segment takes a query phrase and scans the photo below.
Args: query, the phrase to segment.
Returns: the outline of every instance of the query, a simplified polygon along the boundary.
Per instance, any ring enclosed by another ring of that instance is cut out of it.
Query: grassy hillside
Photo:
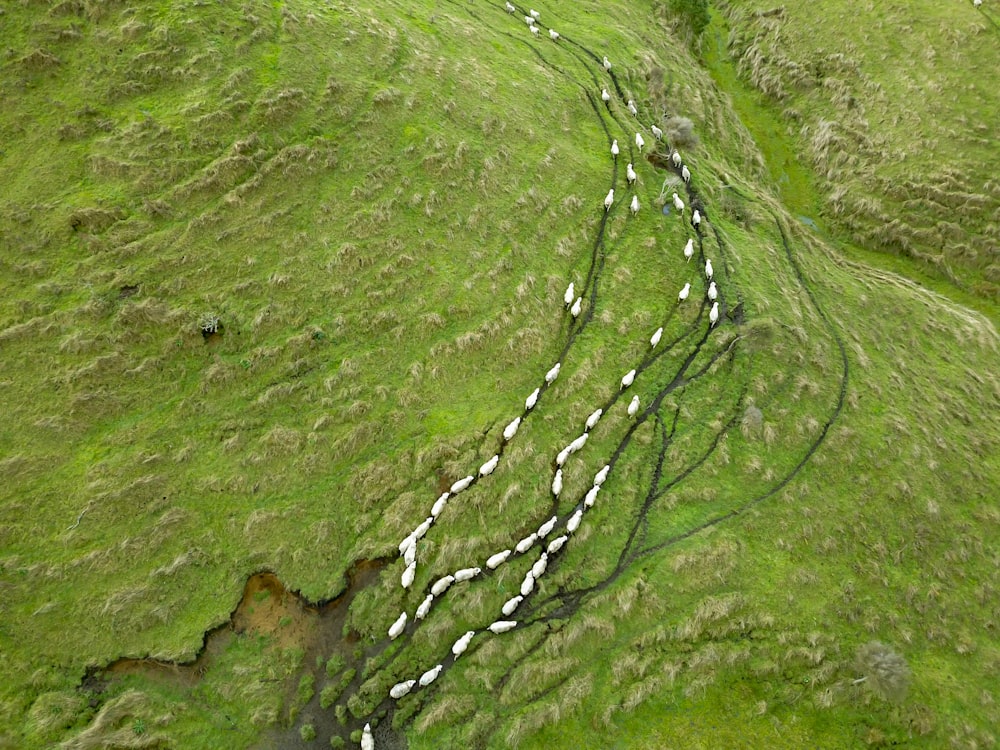
[[[497,3],[101,3],[84,0],[5,7],[0,216],[0,393],[7,413],[0,425],[0,655],[0,747],[322,747],[357,741],[363,723],[376,722],[380,747],[726,747],[986,746],[1000,720],[995,702],[998,488],[1000,445],[997,332],[979,315],[900,277],[845,260],[801,225],[773,193],[766,161],[730,106],[654,4],[608,2],[542,7],[539,37]],[[485,632],[541,550],[450,589],[416,625],[414,611],[436,579],[511,546],[555,513],[561,530],[604,464],[613,467],[596,503],[501,636]],[[452,483],[497,454],[499,467],[450,502],[418,547],[416,582],[404,592],[396,547]],[[909,691],[894,690],[857,650],[879,640],[905,661]],[[693,181],[646,160],[654,121],[680,146]],[[553,500],[554,459],[598,406],[606,412],[583,448],[565,463],[565,490]],[[434,685],[392,702],[388,689],[444,662]],[[713,260],[722,317],[710,327],[703,263]],[[275,583],[244,585],[263,570],[313,604],[347,593],[316,613]],[[583,301],[578,319],[567,314],[561,296],[571,280]],[[453,664],[449,648],[466,630],[478,631],[468,652]],[[412,619],[404,635],[391,643],[385,633],[402,610]],[[688,205],[683,218],[659,210],[676,190]],[[970,244],[992,237],[987,220],[969,226]],[[695,205],[707,218],[697,234],[686,220]],[[690,118],[697,141],[679,132],[674,116]],[[504,425],[521,416],[517,437],[503,441]],[[622,393],[619,378],[635,367],[636,383]],[[634,190],[625,184],[626,161],[639,173]],[[526,412],[524,398],[540,386],[539,405]],[[698,240],[692,262],[681,253],[689,237]],[[556,361],[562,369],[549,387],[542,378]]]
[[[857,245],[915,259],[925,269],[996,305],[1000,291],[1000,186],[995,177],[996,158],[994,128],[998,99],[988,76],[979,72],[1000,67],[999,20],[994,3],[976,9],[971,2],[825,3],[820,13],[814,3],[796,1],[779,4],[738,0],[717,3],[730,28],[727,44],[742,76],[781,110],[780,127],[795,140],[798,158],[816,175],[822,196],[821,216]]]

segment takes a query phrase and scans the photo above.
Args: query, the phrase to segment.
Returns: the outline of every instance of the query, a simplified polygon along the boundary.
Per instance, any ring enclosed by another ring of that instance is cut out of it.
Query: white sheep
[[[607,212],[612,205],[614,201],[614,190],[612,187],[609,191],[604,201],[604,205]]]
[[[688,262],[693,257],[694,251],[694,238],[689,238],[684,248],[683,254]]]
[[[607,56],[603,56],[603,66],[606,71],[610,71],[612,66]]]
[[[663,135],[663,131],[658,127],[654,124],[655,125],[651,125],[651,131],[657,140],[661,140]]]
[[[533,25],[535,21],[533,17],[529,15],[525,15],[523,18],[526,23],[529,27]]]
[[[404,551],[404,564],[407,566],[414,564],[416,559],[416,543],[415,541]]]
[[[482,571],[480,567],[472,567],[458,570],[453,574],[455,582],[462,582],[470,580],[479,575]]]
[[[398,546],[400,556],[406,555],[406,549],[415,544],[416,540],[411,532],[407,537],[402,540]]]
[[[388,635],[390,639],[395,639],[402,633],[405,628],[407,620],[407,615],[405,610],[390,627],[388,631]]]
[[[501,609],[502,613],[506,616],[511,616],[525,597],[518,595],[505,602]]]
[[[537,26],[532,25],[530,27],[529,25],[529,30],[536,38],[538,35],[539,31]]]
[[[588,508],[592,507],[596,501],[597,496],[601,488],[599,485],[595,485],[586,494],[584,502],[584,506]]]
[[[583,513],[583,509],[578,509],[570,518],[567,522],[566,528],[567,532],[572,533],[578,529],[582,520]]]
[[[419,685],[422,687],[427,687],[436,680],[443,668],[443,664],[438,664],[438,665],[424,673],[419,679]]]
[[[628,163],[626,169],[626,177],[628,185],[632,185],[637,181],[637,176],[633,168],[632,163]]]
[[[488,626],[488,629],[495,634],[501,634],[509,631],[515,628],[517,625],[517,621],[497,621]]]
[[[455,580],[454,576],[450,575],[446,575],[436,581],[431,588],[431,592],[433,596],[439,596],[447,590]]]
[[[419,620],[424,619],[429,612],[431,608],[434,598],[434,594],[428,594],[418,607],[415,614],[415,618]]]
[[[601,96],[602,100],[607,104],[611,101],[611,97],[609,93],[606,88],[603,88]]]
[[[530,410],[536,405],[540,392],[540,388],[536,388],[525,400],[525,406],[526,410]],[[516,433],[516,427],[515,430]]]
[[[711,280],[714,274],[714,270],[712,264],[711,259],[707,259],[705,266],[705,275],[707,279]]]
[[[445,492],[436,500],[431,510],[431,516],[436,519],[438,515],[442,512],[446,505],[450,496],[450,492]]]
[[[453,645],[451,649],[456,661],[460,655],[466,651],[471,641],[475,634],[475,631],[470,630],[460,637]]]
[[[398,683],[391,688],[389,694],[391,698],[396,699],[402,698],[409,693],[417,682],[418,681],[412,679]]]
[[[673,202],[674,206],[678,212],[682,214],[684,210],[685,206],[683,201],[676,192],[673,195]]]
[[[610,471],[610,465],[606,465],[595,475],[593,484],[596,486],[601,486],[605,482]]]
[[[537,538],[540,540],[547,536],[552,532],[558,520],[558,516],[553,515],[550,519],[542,524],[536,532]]]
[[[474,479],[474,476],[469,475],[457,481],[449,488],[452,495],[460,493],[469,487]]]
[[[547,568],[547,563],[548,557],[547,553],[543,551],[537,561],[533,565],[531,569],[531,573],[536,580],[542,576]]]
[[[616,159],[620,152],[620,151],[617,139],[614,139],[610,149],[612,156]]]
[[[568,447],[561,450],[557,456],[555,462],[557,466],[561,468],[565,463],[569,456],[571,452]]]
[[[645,143],[640,133],[635,133],[635,143],[641,153],[643,147]]]
[[[713,304],[709,314],[710,323],[711,327],[714,327],[718,321],[719,315],[719,311],[718,302],[713,302]]]
[[[550,542],[547,548],[547,552],[549,555],[553,555],[559,551],[568,539],[568,536],[564,535],[558,537]]]
[[[973,0],[974,7],[976,8],[980,8],[982,4],[982,0]]]
[[[686,283],[680,292],[678,296],[679,301],[683,301],[687,299],[689,295],[691,287],[691,283]]]
[[[560,38],[560,34],[556,31],[555,30],[550,28],[549,31],[549,35],[552,40],[552,41],[556,41]]]
[[[627,409],[628,417],[634,417],[639,410],[640,402],[638,395],[634,396]]]
[[[429,516],[411,533],[415,541],[416,541],[422,538],[428,531],[434,520],[434,516]]]
[[[633,195],[630,205],[630,209],[633,216],[637,214],[640,208],[640,204],[637,195]]]
[[[573,440],[567,447],[571,454],[583,449],[584,448],[589,437],[588,433],[585,432]]]
[[[599,408],[589,415],[586,421],[585,426],[585,430],[591,430],[596,426],[600,419],[603,414],[603,408]]]
[[[629,99],[627,103],[627,107],[629,112],[635,117],[637,117],[638,112],[635,104],[633,100]]]
[[[577,298],[570,309],[570,312],[573,318],[578,317],[582,309],[582,297],[577,297]]]
[[[557,363],[545,374],[545,382],[550,385],[558,376],[559,372],[561,368],[561,363]]]
[[[494,570],[506,561],[512,553],[511,549],[506,549],[489,557],[486,562],[486,566],[491,570]]]
[[[533,533],[519,541],[517,545],[515,545],[515,549],[518,553],[522,554],[528,551],[534,544],[537,540],[537,533]]]
[[[623,390],[628,387],[632,385],[635,379],[636,375],[636,370],[632,369],[624,375],[621,379],[620,386],[620,390]]]
[[[680,167],[682,164],[682,158],[678,151],[674,150],[671,156],[672,163],[676,167]]]
[[[540,14],[537,10],[532,9],[528,11],[533,18],[533,19],[538,20],[540,19]]]
[[[563,487],[562,469],[557,469],[551,487],[552,493],[557,499],[561,492]]]
[[[479,470],[479,476],[489,476],[496,468],[500,459],[499,455],[495,455],[482,465]]]
[[[416,570],[416,562],[414,561],[408,564],[401,576],[401,587],[408,590],[414,581]]]
[[[520,586],[520,592],[522,596],[529,596],[533,590],[535,582],[534,576],[529,569],[526,575]]]
[[[686,165],[682,167],[681,176],[685,183],[689,183],[691,179],[691,173]]]
[[[718,293],[716,285],[714,281],[711,281],[707,291],[707,296],[709,300],[714,301],[717,299]]]
[[[505,3],[507,13],[512,13],[516,12],[516,7],[509,2]]]
[[[700,226],[702,219],[700,212],[697,208],[693,211],[691,223],[696,229]]]
[[[575,284],[572,282],[570,282],[564,293],[564,303],[567,308],[571,305],[573,301],[576,296],[575,289]]]
[[[507,441],[511,440],[516,434],[521,422],[521,418],[517,417],[504,428],[503,435],[504,439]]]
[[[661,339],[663,331],[663,327],[659,327],[650,338],[650,342],[651,348],[655,348],[657,346]]]
[[[373,736],[370,727],[370,723],[366,723],[364,727],[360,745],[361,750],[375,750],[375,745]]]

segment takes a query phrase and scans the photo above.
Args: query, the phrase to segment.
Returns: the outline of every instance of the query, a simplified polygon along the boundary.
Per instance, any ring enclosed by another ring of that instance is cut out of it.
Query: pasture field
[[[540,6],[536,38],[518,11],[485,0],[232,3],[25,0],[3,7],[0,76],[0,404],[0,748],[299,748],[356,746],[367,722],[383,748],[989,747],[996,742],[1000,496],[1000,341],[990,320],[996,229],[989,148],[978,124],[997,110],[996,92],[969,89],[966,140],[938,135],[948,195],[966,193],[950,261],[923,257],[940,206],[904,204],[887,240],[873,216],[840,209],[880,192],[880,161],[860,150],[842,164],[833,134],[824,152],[841,172],[795,171],[801,191],[790,197],[772,155],[797,149],[794,133],[763,140],[773,108],[745,127],[746,107],[719,88],[667,2],[581,2]],[[612,468],[595,501],[511,618],[501,616],[542,546],[450,587],[419,622],[414,613],[436,580],[515,544],[555,514],[559,536],[605,464]],[[899,274],[840,253],[840,243],[884,247],[915,231],[904,251],[985,304],[977,311]],[[733,1],[722,8],[736,49],[777,17],[781,36],[798,34],[796,2],[772,17]],[[474,482],[451,499],[416,547],[416,580],[404,591],[397,547],[457,479]],[[868,134],[889,152],[912,150],[912,111],[887,94],[880,104],[903,120]],[[985,40],[962,3],[915,23],[913,39],[951,20],[967,40]],[[562,467],[564,487],[554,498],[555,459],[599,406],[605,414]],[[440,664],[439,678],[395,701],[388,689]],[[936,66],[968,76],[969,57],[942,50]],[[713,261],[719,321],[711,326],[705,261]],[[693,173],[687,185],[669,160],[668,141]],[[825,233],[812,232],[798,217],[817,207]],[[570,281],[582,303],[576,318],[562,301]],[[477,634],[457,661],[449,648],[470,629]],[[823,118],[824,100],[815,97],[801,119]],[[402,611],[410,620],[397,640],[386,633]],[[956,110],[940,95],[934,128]],[[485,628],[499,618],[519,623],[498,636]],[[936,172],[898,173],[921,188]],[[902,10],[873,8],[889,24]],[[495,472],[477,473],[496,454]]]

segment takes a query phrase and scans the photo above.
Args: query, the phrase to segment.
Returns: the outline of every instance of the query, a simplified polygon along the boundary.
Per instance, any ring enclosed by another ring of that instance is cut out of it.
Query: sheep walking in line
[[[436,597],[442,594],[454,583],[455,579],[453,575],[446,575],[439,579],[432,585],[431,594]]]
[[[419,685],[422,687],[427,687],[436,680],[443,668],[443,664],[438,664],[438,665],[424,673],[419,679]]]
[[[504,428],[503,436],[506,441],[510,441],[516,434],[519,428],[521,422],[521,418],[517,417]]]
[[[471,567],[458,570],[454,574],[454,582],[464,582],[476,577],[481,573],[481,568],[477,567]]]
[[[526,410],[530,410],[536,405],[540,392],[540,388],[536,388],[525,400],[525,406]],[[516,432],[516,427],[513,431]]]
[[[415,614],[415,619],[420,620],[424,619],[429,612],[433,602],[434,596],[433,594],[428,594],[418,607]]]
[[[554,528],[558,520],[558,516],[553,515],[550,519],[542,524],[539,528],[536,533],[538,539],[541,540],[550,534]]]
[[[632,369],[623,376],[620,383],[620,390],[627,388],[632,385],[636,376],[636,370]]]
[[[684,248],[683,254],[687,262],[693,257],[694,251],[694,238],[689,238]]]
[[[573,533],[578,529],[582,519],[583,513],[583,509],[578,509],[570,518],[567,523],[566,528],[567,532]]]
[[[606,88],[602,90],[601,98],[603,102],[608,105],[610,104],[611,97],[609,93]]]
[[[663,135],[663,131],[658,127],[654,124],[655,125],[651,125],[651,130],[656,140],[662,140]]]
[[[713,304],[709,314],[710,323],[711,327],[714,327],[718,321],[719,317],[719,308],[717,302],[713,302]]]
[[[659,327],[650,338],[650,342],[651,348],[655,348],[657,346],[661,339],[663,331],[663,327]]]
[[[417,682],[418,681],[412,679],[398,683],[391,688],[389,693],[390,697],[397,700],[403,697],[409,693]]]
[[[506,2],[505,5],[507,13],[512,14],[516,12],[516,7],[509,2]]]
[[[552,483],[551,490],[555,498],[558,498],[562,490],[563,486],[562,469],[557,469]]]
[[[707,296],[709,300],[714,302],[717,299],[718,293],[716,285],[714,281],[711,281],[707,291]]]
[[[685,206],[683,201],[676,192],[673,195],[673,203],[676,210],[682,215],[684,210]]]
[[[511,549],[506,549],[489,557],[487,560],[486,565],[490,570],[494,570],[506,561],[512,553]]]
[[[501,609],[502,613],[506,616],[511,616],[525,597],[518,595],[505,602]]]
[[[691,175],[690,171],[686,165],[682,167],[681,174],[682,178],[685,183],[690,183]]]
[[[545,382],[550,385],[558,376],[559,372],[561,368],[561,363],[557,363],[545,374]]]
[[[557,456],[555,462],[557,466],[561,468],[564,465],[570,454],[569,448],[568,447],[561,450]]]
[[[691,285],[690,283],[686,283],[684,287],[681,290],[678,296],[678,301],[683,301],[687,299],[690,293]]]
[[[529,31],[537,38],[539,31],[537,26],[533,25],[529,26]]]
[[[451,650],[456,660],[466,651],[471,641],[475,634],[475,631],[470,630],[460,637],[453,645]]]
[[[638,395],[635,395],[631,401],[627,409],[628,417],[634,417],[637,413],[640,406],[640,401]]]
[[[614,190],[612,187],[609,191],[604,201],[605,210],[608,211],[612,205],[614,201]]]
[[[469,487],[474,479],[473,475],[469,475],[457,481],[449,488],[452,495],[460,493]]]
[[[585,429],[589,431],[595,427],[600,419],[603,413],[603,408],[599,408],[589,415],[586,421],[585,425]]]
[[[407,566],[414,564],[416,559],[416,543],[415,541],[409,545],[404,552],[404,564]]]
[[[628,162],[626,169],[626,177],[628,185],[634,185],[637,179],[637,176],[633,168],[633,164]]]
[[[569,308],[573,301],[576,296],[575,290],[575,286],[574,282],[570,282],[565,291],[563,296],[565,308]]]
[[[714,274],[714,270],[712,264],[711,259],[707,259],[705,266],[705,275],[707,279],[711,281]]]
[[[557,42],[560,37],[560,34],[556,31],[555,30],[550,28],[549,31],[549,35],[552,41]]]
[[[450,496],[450,492],[445,492],[436,500],[431,510],[431,517],[436,519],[446,506]]]
[[[682,167],[682,158],[678,151],[675,150],[671,155],[671,159],[674,167]]]
[[[616,159],[620,152],[617,139],[613,139],[610,151],[614,159]]]
[[[389,627],[388,634],[389,638],[394,640],[396,638],[404,631],[407,620],[407,616],[406,612],[402,612],[395,622]]]
[[[694,209],[691,222],[696,231],[700,226],[702,219],[699,209]]]
[[[570,313],[573,318],[577,318],[582,310],[582,297],[577,297],[575,301],[570,309]]]
[[[532,16],[528,15],[527,15],[523,17],[525,22],[529,27],[533,26],[535,20]]]
[[[360,746],[362,750],[375,750],[375,745],[374,740],[370,726],[370,723],[366,723],[363,730]]]
[[[630,113],[635,117],[637,117],[638,113],[636,106],[633,100],[629,99],[627,103],[627,108]]]
[[[517,625],[517,621],[497,621],[488,626],[488,629],[495,634],[501,634],[509,631],[515,628]]]
[[[637,196],[633,195],[630,205],[630,209],[633,216],[637,214],[640,208],[640,204]]]
[[[551,541],[548,546],[546,552],[551,556],[558,552],[564,545],[568,539],[568,536],[563,535]]]
[[[520,586],[520,594],[525,597],[530,595],[534,588],[535,580],[533,575],[530,570],[527,573]]]
[[[547,553],[543,551],[537,561],[533,565],[531,569],[532,576],[537,580],[543,575],[547,568],[547,563],[548,557]]]
[[[540,18],[540,14],[537,10],[532,9],[528,11],[534,20],[539,20]]]
[[[480,467],[479,474],[481,476],[487,476],[493,473],[499,462],[499,455],[495,455]]]
[[[598,471],[594,478],[593,484],[596,486],[601,486],[606,480],[609,474],[610,470],[610,465],[605,465],[602,469]]]
[[[411,587],[415,579],[416,567],[416,562],[414,561],[407,565],[401,577],[401,584],[403,589],[407,590]]]
[[[635,142],[640,152],[641,152],[645,143],[640,133],[635,133]]]
[[[605,70],[606,71],[610,72],[612,66],[607,56],[603,56],[603,66]]]
[[[585,497],[584,504],[585,507],[588,508],[592,507],[596,501],[597,496],[600,490],[600,486],[593,486],[587,493]]]
[[[517,545],[515,545],[515,549],[518,553],[523,554],[529,550],[534,545],[537,540],[537,533],[533,533],[519,541]]]

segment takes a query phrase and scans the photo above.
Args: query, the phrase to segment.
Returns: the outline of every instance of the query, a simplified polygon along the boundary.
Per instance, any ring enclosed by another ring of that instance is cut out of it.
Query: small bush
[[[692,148],[697,147],[699,143],[699,139],[697,135],[694,131],[694,125],[691,119],[686,117],[674,116],[667,120],[664,126],[664,135],[668,142],[675,148]]]
[[[302,724],[300,728],[300,735],[303,741],[309,742],[315,739],[317,735],[315,727],[311,724]]]
[[[708,7],[708,0],[669,0],[668,8],[671,13],[680,18],[681,22],[687,27],[695,38],[699,37],[710,22],[710,17]]]
[[[865,683],[868,688],[888,702],[899,703],[905,698],[909,685],[911,673],[905,659],[890,647],[878,641],[873,641],[859,647],[855,661],[856,669],[863,675],[855,683]]]

